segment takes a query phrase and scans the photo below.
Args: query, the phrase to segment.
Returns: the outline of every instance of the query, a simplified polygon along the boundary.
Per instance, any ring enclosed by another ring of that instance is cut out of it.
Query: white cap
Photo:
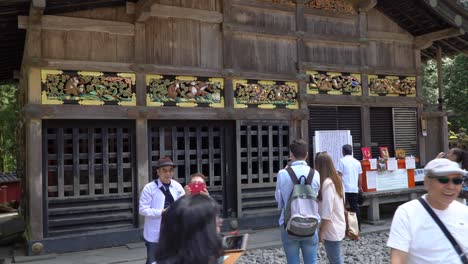
[[[432,176],[446,176],[450,174],[459,174],[463,176],[466,174],[466,170],[461,169],[457,163],[445,158],[436,158],[428,163],[425,167],[425,169],[424,167],[425,175],[429,174]]]

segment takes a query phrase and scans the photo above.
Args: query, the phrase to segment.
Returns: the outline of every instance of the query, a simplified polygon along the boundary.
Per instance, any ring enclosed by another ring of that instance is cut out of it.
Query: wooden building
[[[141,239],[142,218],[138,216],[138,193],[152,179],[156,159],[169,155],[178,165],[175,178],[184,184],[191,173],[202,172],[208,176],[209,192],[222,204],[224,217],[237,218],[242,226],[262,226],[276,224],[278,213],[274,199],[276,172],[283,167],[288,156],[288,142],[295,137],[311,140],[315,130],[351,130],[356,157],[360,158],[360,146],[371,146],[376,157],[380,146],[388,146],[392,156],[395,148],[405,148],[407,153],[418,157],[422,165],[447,147],[447,116],[443,109],[438,112],[426,112],[423,105],[421,61],[468,51],[468,15],[458,2],[450,0],[185,0],[75,0],[5,0],[0,5],[0,17],[5,23],[2,40],[0,75],[5,80],[15,70],[19,70],[21,115],[19,126],[19,173],[23,179],[23,211],[27,224],[28,250],[40,253],[80,250],[123,244]]]

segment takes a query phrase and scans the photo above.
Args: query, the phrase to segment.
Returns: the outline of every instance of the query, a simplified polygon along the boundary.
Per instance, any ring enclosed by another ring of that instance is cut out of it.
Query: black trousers
[[[361,222],[360,211],[358,203],[358,193],[350,193],[346,192],[345,194],[345,198],[348,204],[349,204],[350,210],[348,211],[352,211],[357,213],[356,214],[358,219],[359,229],[361,226]]]

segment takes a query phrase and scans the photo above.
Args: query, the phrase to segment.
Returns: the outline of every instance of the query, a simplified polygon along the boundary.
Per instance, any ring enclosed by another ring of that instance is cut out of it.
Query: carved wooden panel
[[[319,94],[342,95],[347,95],[362,96],[362,87],[360,74],[356,73],[327,72],[319,71],[307,71],[309,78],[307,88],[307,94]]]
[[[396,76],[370,75],[368,76],[369,84],[369,95],[374,96],[416,96],[416,77]]]
[[[132,106],[136,105],[135,82],[135,74],[131,73],[118,73],[96,72],[51,70],[41,70],[42,96],[42,104],[69,104],[92,105],[121,105]]]
[[[147,97],[147,106],[168,106],[191,107],[224,107],[224,80],[220,78],[197,77],[187,76],[159,75],[146,75]]]
[[[234,94],[234,108],[241,108],[253,107],[264,108],[281,108],[298,109],[299,106],[297,98],[298,90],[298,84],[293,82],[275,81],[242,80],[233,80]]]

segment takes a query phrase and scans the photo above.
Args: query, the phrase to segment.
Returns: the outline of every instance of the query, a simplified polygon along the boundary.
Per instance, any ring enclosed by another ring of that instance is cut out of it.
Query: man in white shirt
[[[301,249],[303,258],[305,264],[313,264],[317,263],[318,240],[318,232],[317,230],[313,236],[303,237],[289,235],[285,229],[284,225],[285,209],[288,203],[289,198],[294,188],[294,184],[285,168],[278,172],[276,185],[275,198],[278,203],[278,208],[282,209],[279,221],[281,232],[281,239],[287,260],[288,264],[300,264],[300,257],[299,252]],[[296,177],[307,176],[311,169],[305,161],[308,155],[308,144],[303,140],[294,140],[290,145],[290,156],[291,162],[290,166],[296,175]],[[315,170],[311,186],[317,196],[320,186],[320,174]],[[317,207],[317,219],[320,219]]]
[[[362,193],[362,170],[361,163],[356,159],[352,155],[353,151],[351,145],[347,144],[342,147],[343,158],[340,159],[337,165],[336,169],[338,173],[341,177],[344,185],[345,195],[345,200],[349,203],[350,211],[355,211],[358,218],[359,228],[361,223],[360,216],[360,210],[358,204],[358,195],[361,190]]]
[[[157,179],[145,185],[145,186],[141,193],[139,203],[139,214],[145,217],[144,230],[144,238],[146,242],[145,244],[147,248],[147,264],[155,263],[156,253],[156,249],[158,244],[161,224],[162,213],[176,200],[185,194],[183,187],[176,181],[172,179],[174,175],[174,169],[176,166],[169,157],[158,159],[156,170],[158,177]]]
[[[391,247],[391,255],[390,260],[392,264],[452,263],[468,263],[468,258],[463,262],[454,247],[420,201],[416,199],[401,205],[394,214],[387,246]],[[444,158],[438,158],[429,162],[425,168],[424,185],[428,193],[422,197],[447,229],[457,242],[466,258],[468,254],[468,207],[455,200],[461,192],[463,177],[466,173],[454,162]]]

